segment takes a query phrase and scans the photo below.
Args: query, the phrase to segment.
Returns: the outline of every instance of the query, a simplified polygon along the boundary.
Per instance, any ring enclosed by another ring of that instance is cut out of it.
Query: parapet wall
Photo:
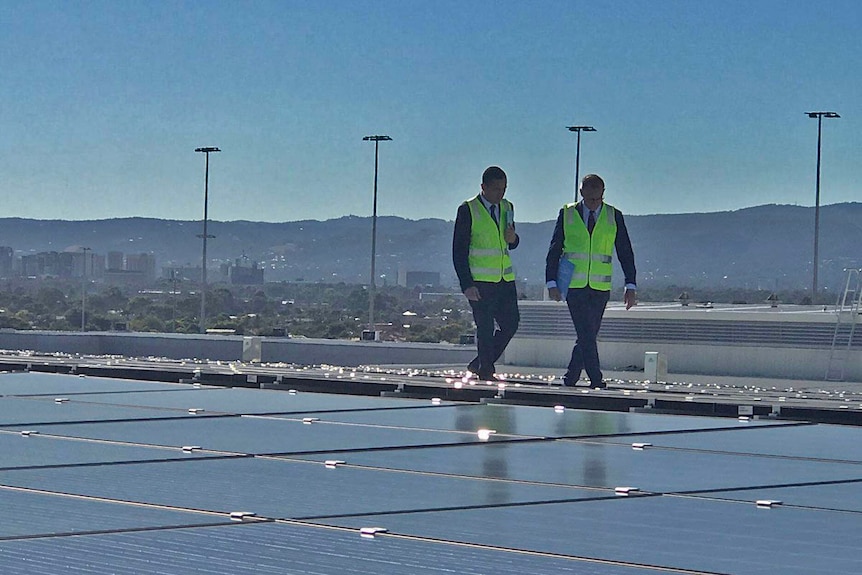
[[[643,369],[645,352],[659,352],[665,356],[669,373],[700,374],[818,380],[825,379],[829,366],[837,320],[835,312],[816,307],[729,306],[712,308],[685,308],[668,304],[637,307],[627,311],[618,305],[609,306],[604,317],[598,343],[603,368],[609,370]],[[520,302],[521,326],[506,351],[505,362],[517,365],[566,369],[575,339],[575,332],[565,304],[554,302]],[[856,325],[851,347],[846,345],[851,323],[845,313],[840,331],[844,344],[837,347],[836,357],[843,354],[844,381],[862,381],[862,320]]]
[[[43,353],[56,353],[98,355],[113,355],[129,357],[154,357],[174,359],[203,359],[227,361],[260,361],[272,363],[281,362],[307,365],[326,364],[349,366],[366,365],[400,365],[467,364],[476,354],[475,346],[444,344],[433,344],[332,340],[203,335],[104,332],[77,333],[73,332],[23,331],[0,331],[0,349],[13,350],[28,350]]]

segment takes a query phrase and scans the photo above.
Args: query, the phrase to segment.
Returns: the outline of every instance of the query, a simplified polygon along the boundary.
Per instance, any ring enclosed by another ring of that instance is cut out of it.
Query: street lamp
[[[580,142],[581,132],[596,132],[595,128],[591,126],[570,126],[566,128],[572,132],[577,132],[576,162],[575,171],[574,197],[574,201],[577,202],[579,183],[580,185],[579,176],[579,166]]]
[[[92,249],[89,247],[80,247],[83,254],[82,269],[82,301],[81,324],[81,331],[84,332],[86,327],[85,318],[86,293],[87,289],[87,258],[88,252]]]
[[[820,189],[821,146],[822,118],[840,118],[840,115],[835,112],[817,111],[819,112],[806,112],[809,118],[816,118],[818,122],[817,154],[816,169],[815,217],[814,242],[813,279],[812,300],[813,304],[816,297],[818,286],[819,250],[819,233]]]
[[[213,152],[220,152],[221,150],[216,147],[201,147],[194,150],[206,154],[205,181],[204,211],[203,226],[203,234],[196,236],[202,238],[202,259],[201,282],[201,300],[200,323],[200,333],[206,333],[206,313],[207,265],[207,239],[216,237],[207,234],[208,216],[208,182],[209,154]]]
[[[373,196],[372,233],[371,258],[371,274],[369,290],[369,330],[371,339],[376,339],[376,335],[374,325],[374,303],[376,283],[375,276],[376,244],[377,208],[378,161],[379,151],[379,143],[382,141],[392,141],[391,137],[384,135],[373,135],[363,137],[363,141],[373,141],[375,144],[375,156],[374,173]]]

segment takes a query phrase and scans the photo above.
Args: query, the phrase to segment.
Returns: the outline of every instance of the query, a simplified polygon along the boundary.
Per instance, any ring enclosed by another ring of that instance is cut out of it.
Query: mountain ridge
[[[668,286],[750,287],[764,289],[810,289],[812,272],[814,208],[783,204],[768,204],[720,212],[676,214],[627,215],[626,220],[635,250],[639,285]],[[290,222],[208,221],[208,233],[217,236],[208,242],[209,268],[222,261],[246,258],[266,266],[266,281],[314,281],[367,283],[371,246],[371,217],[347,215],[327,220],[302,220]],[[154,253],[158,266],[200,265],[202,221],[133,217],[94,220],[44,220],[12,217],[0,219],[0,245],[13,247],[17,256],[44,251],[62,251],[72,246],[87,246],[95,252]],[[394,283],[400,266],[409,271],[439,271],[443,285],[456,285],[451,263],[452,221],[435,218],[411,220],[395,216],[378,216],[377,269],[385,282]],[[862,203],[852,202],[820,207],[820,285],[833,290],[843,288],[843,268],[862,266]],[[521,244],[512,254],[518,277],[532,284],[544,283],[544,258],[555,221],[517,223]]]

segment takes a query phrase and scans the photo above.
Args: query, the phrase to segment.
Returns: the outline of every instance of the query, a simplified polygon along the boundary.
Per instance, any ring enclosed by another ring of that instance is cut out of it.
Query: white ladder
[[[846,363],[849,357],[862,302],[862,269],[845,269],[846,275],[845,288],[838,298],[835,311],[836,315],[836,321],[825,379],[831,381],[844,381]]]

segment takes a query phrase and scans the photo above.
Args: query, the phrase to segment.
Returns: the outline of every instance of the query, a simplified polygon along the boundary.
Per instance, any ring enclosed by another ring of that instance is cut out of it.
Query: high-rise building
[[[4,246],[0,246],[0,277],[7,278],[14,276],[14,251],[12,247]]]
[[[107,269],[113,271],[120,270],[124,270],[124,256],[123,252],[117,251],[109,251],[107,254]]]
[[[129,254],[125,256],[126,263],[125,270],[131,272],[138,272],[143,275],[144,281],[149,282],[155,281],[156,273],[156,263],[154,254],[143,253],[138,254]]]
[[[257,262],[254,262],[250,265],[243,265],[240,259],[236,259],[233,265],[227,263],[227,273],[231,284],[236,285],[263,285],[264,281],[264,269],[258,266]]]
[[[402,268],[398,270],[398,285],[404,287],[413,288],[417,286],[423,287],[435,287],[440,285],[440,273],[428,271],[407,271]]]

